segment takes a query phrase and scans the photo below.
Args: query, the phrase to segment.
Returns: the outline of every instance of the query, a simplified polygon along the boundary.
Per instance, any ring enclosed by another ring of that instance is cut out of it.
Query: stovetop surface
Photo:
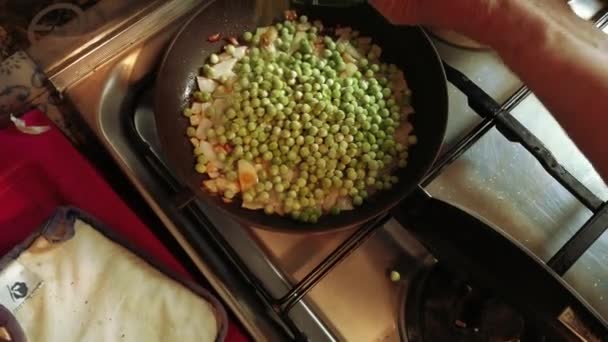
[[[549,175],[523,147],[507,139],[491,125],[481,138],[471,140],[471,146],[446,166],[425,189],[434,196],[469,209],[496,225],[546,262],[593,214]],[[432,257],[396,220],[390,220],[349,255],[308,292],[303,301],[296,304],[287,314],[311,340],[399,340],[398,318],[401,302],[412,278],[432,263]],[[168,39],[173,31],[169,30],[121,57],[116,62],[98,70],[94,79],[71,88],[67,91],[89,124],[148,202],[169,227],[186,224],[168,208],[176,190],[163,185],[150,157],[162,159],[154,124],[151,102],[154,87],[149,79]],[[235,252],[234,256],[262,283],[269,295],[280,299],[292,286],[302,280],[339,246],[350,239],[357,231],[322,234],[283,234],[241,226],[197,202],[198,209],[210,217],[218,238],[224,240]],[[602,200],[608,199],[608,190],[602,180],[549,114],[532,95],[514,96],[522,84],[491,51],[464,50],[441,42],[436,42],[439,53],[446,62],[464,73],[508,110],[547,145],[558,161]],[[608,236],[604,233],[565,275],[565,279],[604,317],[608,317],[608,305],[603,298],[608,286]],[[444,158],[471,133],[478,131],[484,120],[468,107],[466,97],[450,83],[450,116],[447,134],[442,152]],[[255,326],[255,313],[247,312],[244,296],[226,280],[229,276],[216,269],[217,277],[204,264],[216,261],[203,259],[201,251],[191,251],[191,242],[181,236],[181,242],[229,304],[241,319],[250,319]],[[138,136],[142,138],[151,154],[146,158],[133,141],[133,133],[124,124],[125,118],[132,119]],[[401,273],[401,282],[392,282],[387,275],[394,269]]]

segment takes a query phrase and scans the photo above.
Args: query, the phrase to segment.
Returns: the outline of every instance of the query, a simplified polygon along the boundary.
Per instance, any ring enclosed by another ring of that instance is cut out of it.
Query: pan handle
[[[445,267],[484,290],[509,303],[522,312],[527,318],[533,318],[548,336],[565,337],[572,341],[573,332],[580,335],[580,331],[573,330],[571,322],[564,321],[564,317],[574,314],[578,323],[582,323],[583,330],[603,341],[608,341],[608,324],[555,273],[541,260],[512,238],[506,235],[497,227],[485,222],[466,211],[453,205],[432,197],[423,189],[419,187],[407,199],[391,211],[395,219],[415,235]]]

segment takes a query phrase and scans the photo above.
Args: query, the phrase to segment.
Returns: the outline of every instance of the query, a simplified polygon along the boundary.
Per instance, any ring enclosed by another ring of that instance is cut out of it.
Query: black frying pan
[[[306,14],[313,20],[319,19],[327,26],[350,26],[373,38],[374,42],[383,48],[383,60],[398,65],[405,73],[407,81],[413,93],[413,106],[416,111],[412,121],[419,143],[411,149],[407,168],[398,170],[399,182],[390,190],[383,191],[367,199],[362,206],[335,216],[329,215],[322,216],[317,224],[309,224],[297,222],[288,217],[266,214],[260,210],[255,211],[241,208],[238,201],[226,205],[218,196],[208,193],[200,187],[204,176],[195,172],[191,145],[185,133],[189,121],[181,115],[182,109],[189,105],[189,97],[196,86],[195,78],[209,54],[219,51],[223,43],[209,43],[206,38],[218,32],[225,36],[238,36],[257,27],[270,24],[256,18],[255,1],[235,0],[217,0],[202,9],[185,24],[169,47],[161,66],[156,83],[155,113],[158,130],[164,153],[176,174],[194,193],[199,199],[219,207],[245,224],[268,229],[293,232],[302,231],[327,231],[350,227],[361,224],[389,210],[413,190],[431,166],[440,148],[446,128],[448,99],[444,71],[437,53],[427,35],[419,27],[398,27],[390,24],[368,5],[344,9],[317,7],[296,8],[299,14]],[[283,13],[276,13],[275,18],[283,19]]]

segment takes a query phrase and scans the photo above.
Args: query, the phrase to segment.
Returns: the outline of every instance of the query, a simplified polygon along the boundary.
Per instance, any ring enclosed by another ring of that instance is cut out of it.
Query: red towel
[[[45,125],[52,126],[50,130],[40,135],[31,135],[25,134],[12,127],[0,131],[0,257],[6,253],[38,227],[51,215],[56,207],[64,205],[71,205],[82,209],[103,221],[126,239],[160,262],[186,277],[190,277],[185,269],[127,206],[96,171],[73,147],[56,127],[39,111],[33,111],[22,117],[30,125]],[[246,341],[238,326],[231,322],[228,333],[227,341]]]

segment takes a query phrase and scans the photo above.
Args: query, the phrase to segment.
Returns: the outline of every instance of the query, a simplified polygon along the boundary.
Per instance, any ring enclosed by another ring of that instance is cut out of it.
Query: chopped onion
[[[209,161],[206,166],[207,170],[207,175],[208,173],[209,177],[214,179],[219,177],[219,170],[221,167],[221,165],[219,165],[220,162],[216,160],[217,161]]]
[[[343,71],[342,76],[349,77],[350,77],[358,70],[357,66],[353,63],[346,63],[344,73]]]
[[[202,103],[198,102],[193,102],[191,108],[190,108],[192,113],[197,115],[201,113],[202,111]]]
[[[225,61],[233,57],[232,55],[226,52],[223,52],[218,55],[219,59],[220,62]]]
[[[239,60],[245,56],[246,55],[247,47],[245,46],[240,46],[235,48],[233,56],[237,59],[239,59]]]
[[[277,50],[274,44],[270,44],[264,47],[264,48],[268,53],[273,54],[277,52]]]
[[[264,208],[264,205],[258,202],[253,201],[251,202],[247,202],[243,201],[242,206],[244,208],[252,210],[255,210]]]
[[[237,61],[237,58],[230,58],[220,62],[212,67],[213,70],[212,75],[214,80],[219,80],[223,78],[228,79],[236,76],[237,75],[233,72],[233,68]]]
[[[219,191],[224,192],[228,190],[235,192],[233,193],[237,193],[240,191],[240,187],[238,183],[236,182],[230,181],[222,177],[221,178],[217,178],[216,181],[217,187]]]
[[[292,171],[291,168],[284,177],[284,178],[287,182],[291,182],[292,180],[296,178],[296,174],[293,169]]]
[[[197,126],[199,123],[201,118],[199,114],[194,114],[189,117],[190,125],[193,126]]]
[[[223,115],[227,108],[229,107],[230,103],[227,99],[223,98],[219,98],[214,100],[212,105],[207,109],[207,115],[211,120],[214,124],[219,125],[223,124],[224,120],[224,116]]]
[[[211,128],[213,125],[212,121],[206,118],[202,118],[196,130],[195,136],[199,139],[206,139],[206,133],[207,129]]]
[[[213,179],[209,180],[202,181],[205,188],[214,193],[217,193],[218,191],[217,180]]]
[[[347,42],[345,52],[354,58],[358,60],[362,58],[362,57],[359,51],[354,46]]]
[[[345,53],[342,54],[342,56],[344,60],[344,62],[349,63],[355,63],[356,61],[356,59],[350,54],[345,52]]]
[[[290,47],[289,52],[290,55],[294,53],[298,50],[299,50],[301,41],[307,39],[307,35],[306,32],[297,32],[294,37]]]
[[[215,89],[217,90],[213,93],[213,97],[216,98],[224,98],[228,97],[232,95],[232,93],[231,89],[230,89],[224,85],[220,85]]]
[[[201,109],[201,117],[205,117],[207,114],[208,109],[210,108],[212,104],[210,102],[200,103]]]
[[[198,138],[192,137],[191,136],[190,141],[194,148],[197,148],[198,147],[200,142]]]
[[[209,93],[213,93],[217,86],[217,84],[214,80],[201,76],[197,76],[197,81],[198,87],[201,92]]]
[[[278,36],[278,32],[276,28],[273,26],[269,26],[271,27],[266,27],[263,34],[261,34],[261,41],[260,45],[267,47],[273,45],[274,41],[276,40]]]
[[[352,201],[350,197],[342,196],[344,197],[339,197],[336,203],[336,207],[341,210],[353,210],[354,208]]]
[[[334,189],[324,198],[323,203],[323,209],[327,211],[331,210],[336,204],[339,195],[339,191],[336,189]]]
[[[203,154],[207,159],[211,162],[217,161],[217,156],[214,150],[212,145],[209,142],[205,141],[201,141],[200,143],[200,147]]]
[[[253,186],[257,184],[258,178],[255,168],[252,164],[245,160],[243,159],[238,161],[238,176],[240,184],[242,191],[245,191],[249,189]]]

